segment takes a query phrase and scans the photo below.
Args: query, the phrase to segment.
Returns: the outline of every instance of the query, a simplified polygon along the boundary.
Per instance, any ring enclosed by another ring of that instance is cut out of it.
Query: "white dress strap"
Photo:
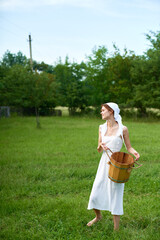
[[[105,135],[107,131],[107,121],[103,124],[102,124],[99,126],[101,131],[101,135],[102,137],[105,136]],[[119,124],[119,128],[116,134],[116,136],[121,136],[121,137],[124,143],[123,132],[123,124]]]

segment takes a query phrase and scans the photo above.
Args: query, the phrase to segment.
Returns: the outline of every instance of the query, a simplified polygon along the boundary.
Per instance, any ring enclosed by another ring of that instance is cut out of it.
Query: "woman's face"
[[[112,112],[106,108],[107,107],[102,106],[101,111],[102,119],[105,120],[106,120],[111,116]]]

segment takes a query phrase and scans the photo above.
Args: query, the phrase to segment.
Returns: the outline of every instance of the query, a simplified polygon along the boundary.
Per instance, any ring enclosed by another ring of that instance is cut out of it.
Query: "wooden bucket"
[[[110,160],[108,163],[110,165],[109,169],[109,173],[108,176],[113,182],[120,183],[124,183],[128,181],[130,176],[130,174],[133,168],[134,169],[143,166],[134,161],[134,157],[131,155],[127,153],[123,152],[115,152],[113,153],[109,148],[108,151],[109,149],[112,153],[111,157],[110,158],[106,150],[106,152]],[[135,163],[139,165],[138,167],[134,167],[134,165]]]

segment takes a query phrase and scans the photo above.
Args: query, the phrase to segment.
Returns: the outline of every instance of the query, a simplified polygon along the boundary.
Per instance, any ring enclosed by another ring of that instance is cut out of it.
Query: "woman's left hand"
[[[135,152],[134,155],[136,157],[135,161],[139,161],[138,160],[140,157],[139,153],[137,152]]]

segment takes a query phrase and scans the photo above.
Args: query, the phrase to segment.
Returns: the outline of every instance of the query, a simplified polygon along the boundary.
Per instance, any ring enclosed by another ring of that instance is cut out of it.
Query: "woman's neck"
[[[107,127],[112,128],[116,127],[118,123],[116,122],[114,118],[112,119],[108,119],[107,122]]]

